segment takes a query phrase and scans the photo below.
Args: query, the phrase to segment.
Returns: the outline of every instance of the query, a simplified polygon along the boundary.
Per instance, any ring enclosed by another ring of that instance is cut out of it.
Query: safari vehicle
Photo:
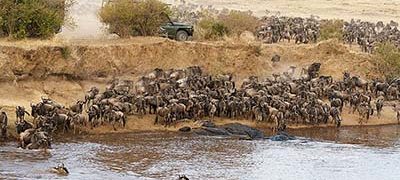
[[[171,21],[170,17],[166,14],[165,14],[167,21],[165,24],[161,25],[160,30],[161,37],[162,36],[167,37],[171,39],[174,39],[178,41],[186,41],[192,38],[193,36],[194,29],[193,25],[188,24],[184,23],[176,22]]]

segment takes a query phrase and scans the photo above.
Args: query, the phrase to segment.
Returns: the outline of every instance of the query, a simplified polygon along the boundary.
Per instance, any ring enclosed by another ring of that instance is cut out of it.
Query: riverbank
[[[232,73],[234,81],[239,85],[244,78],[255,75],[261,78],[270,76],[275,73],[281,73],[289,70],[291,65],[298,67],[295,76],[300,75],[300,70],[315,62],[321,63],[321,75],[331,75],[335,79],[342,79],[342,72],[346,70],[362,77],[373,77],[378,75],[373,70],[372,55],[358,52],[336,41],[330,40],[314,44],[308,44],[296,45],[291,43],[269,44],[260,44],[256,42],[223,41],[219,42],[177,42],[155,37],[138,37],[130,39],[78,41],[47,41],[31,40],[12,42],[5,40],[0,40],[0,68],[3,72],[0,76],[0,106],[9,116],[10,132],[14,133],[15,111],[15,106],[25,106],[29,112],[30,103],[37,103],[43,95],[50,98],[68,107],[73,104],[79,99],[84,99],[85,92],[94,86],[103,91],[108,82],[114,78],[134,80],[156,68],[168,69],[173,68],[182,68],[195,65],[200,66],[207,74],[214,75],[222,73]],[[196,123],[188,120],[173,127],[154,126],[154,116],[129,116],[127,128],[118,131],[125,132],[148,131],[175,131],[184,126],[196,127]],[[382,119],[373,116],[367,125],[397,124],[395,114],[389,105],[384,108]],[[264,130],[271,129],[274,125],[246,120],[215,119],[216,124],[220,125],[228,123],[237,122]],[[342,126],[358,126],[358,115],[351,114],[345,107],[343,117]],[[103,133],[114,132],[111,127],[103,127],[88,131],[92,133]],[[273,64],[270,60],[275,53],[281,56],[281,61],[277,64]],[[313,127],[313,125],[289,125],[289,128],[302,128]],[[29,116],[27,121],[33,121]],[[333,126],[329,124],[320,126]]]
[[[116,132],[111,125],[104,125],[96,128],[84,127],[78,129],[74,135],[72,131],[68,133],[72,136],[76,135],[89,134],[93,135],[98,134],[130,133],[147,132],[178,132],[179,128],[186,127],[197,128],[201,127],[203,120],[195,121],[193,120],[182,120],[167,127],[162,125],[155,125],[154,123],[155,115],[130,115],[125,128],[117,126]],[[350,114],[349,108],[344,108],[342,128],[350,127],[367,128],[377,126],[394,125],[398,124],[395,114],[389,108],[385,108],[380,119],[374,116],[369,120],[367,124],[360,125],[359,123],[358,114]],[[258,129],[269,135],[271,135],[275,126],[273,123],[259,122],[243,119],[233,119],[215,118],[211,121],[220,126],[232,123],[238,123]],[[335,125],[331,123],[316,125],[306,125],[288,124],[288,131],[298,132],[304,130],[325,128],[336,129]],[[13,139],[17,136],[14,124],[15,120],[11,117],[9,132],[9,136]],[[12,114],[12,111],[5,111],[9,114]],[[30,117],[28,117],[28,122],[32,122]],[[206,118],[204,120],[211,120]]]

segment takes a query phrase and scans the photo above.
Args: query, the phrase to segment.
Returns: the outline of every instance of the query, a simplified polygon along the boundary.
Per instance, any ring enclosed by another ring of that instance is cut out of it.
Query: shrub
[[[51,37],[60,31],[61,27],[65,22],[65,16],[66,12],[72,4],[74,2],[71,0],[0,0],[0,35],[7,36],[18,39],[27,38],[47,38]]]
[[[336,39],[341,40],[342,40],[343,36],[343,28],[344,24],[343,20],[323,20],[321,21],[320,30],[320,40]]]
[[[200,39],[214,40],[219,39],[225,36],[238,36],[245,31],[249,31],[255,33],[260,24],[258,17],[253,16],[251,12],[247,12],[234,10],[226,10],[222,12],[217,12],[220,14],[214,14],[207,12],[203,12],[201,15],[201,20],[197,23],[196,27],[196,33]]]
[[[391,79],[396,78],[400,76],[400,49],[393,44],[391,43],[386,42],[388,43],[384,43],[378,44],[378,45],[375,52],[377,57],[376,58],[376,62],[375,64],[378,72],[383,72],[387,79]]]
[[[166,14],[170,15],[170,10],[168,6],[164,3],[158,0],[145,0],[141,1],[125,0],[116,0],[111,3],[106,4],[101,10],[99,14],[101,22],[102,22],[108,26],[108,31],[111,33],[115,33],[122,37],[135,36],[146,36],[155,35],[158,33],[160,25],[166,22],[167,19]]]
[[[222,23],[228,30],[229,35],[238,36],[245,31],[249,31],[253,33],[255,33],[259,26],[260,26],[260,22],[258,18],[254,16],[253,15],[251,11],[242,11],[232,10],[227,13],[229,14],[221,14],[219,18]]]
[[[213,18],[209,17],[205,18],[202,18],[196,26],[196,37],[201,38],[199,39],[215,40],[220,38],[224,36],[228,33],[228,28],[222,23]]]

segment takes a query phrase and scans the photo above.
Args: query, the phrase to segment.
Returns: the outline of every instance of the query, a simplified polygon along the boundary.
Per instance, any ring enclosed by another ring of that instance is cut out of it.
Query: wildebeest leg
[[[340,117],[337,117],[336,123],[336,127],[339,128],[341,125],[341,121]]]
[[[25,144],[24,140],[21,140],[19,146],[20,147],[24,149],[25,148]]]
[[[400,123],[400,111],[397,111],[397,119],[399,125]]]
[[[111,122],[112,126],[114,131],[118,131],[117,130],[115,126],[116,119],[113,119]]]
[[[122,127],[125,127],[126,126],[126,122],[127,118],[126,120],[127,117],[124,115],[123,114],[121,121]]]
[[[36,128],[38,128],[36,116],[35,118],[34,116],[33,121],[33,126]]]
[[[157,124],[159,119],[159,115],[156,115],[155,122],[154,120],[154,125],[156,125]]]

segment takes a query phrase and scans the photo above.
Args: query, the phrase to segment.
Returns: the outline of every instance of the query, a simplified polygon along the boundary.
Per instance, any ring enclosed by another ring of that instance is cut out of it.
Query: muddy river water
[[[67,138],[62,142],[58,141],[53,144],[53,149],[48,152],[17,149],[15,143],[0,144],[0,179],[84,179],[88,180],[101,179],[176,179],[179,174],[185,174],[191,179],[303,179],[307,180],[318,179],[391,179],[396,180],[400,178],[400,126],[381,126],[379,127],[348,127],[338,130],[326,128],[317,128],[291,131],[291,133],[302,137],[298,140],[283,142],[275,142],[267,140],[249,141],[217,137],[204,137],[175,133],[146,132],[142,133],[91,135]],[[63,162],[70,170],[70,176],[59,176],[49,172],[49,168]]]

